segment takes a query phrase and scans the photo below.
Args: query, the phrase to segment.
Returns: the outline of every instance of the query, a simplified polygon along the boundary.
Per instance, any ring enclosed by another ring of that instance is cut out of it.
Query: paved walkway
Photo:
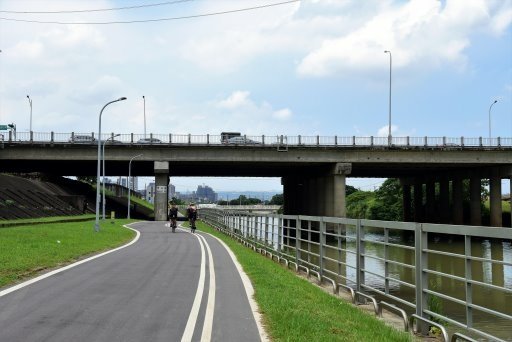
[[[130,246],[74,267],[12,292],[0,296],[0,341],[202,341],[258,341],[262,339],[241,277],[227,250],[213,237],[199,232],[195,234],[180,228],[174,234],[161,222],[144,222],[131,225],[141,233],[139,241]]]

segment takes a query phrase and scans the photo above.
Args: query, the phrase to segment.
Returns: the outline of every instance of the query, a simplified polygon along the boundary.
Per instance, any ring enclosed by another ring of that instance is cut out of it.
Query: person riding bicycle
[[[195,233],[195,229],[196,229],[195,223],[197,219],[197,210],[194,203],[190,203],[188,208],[187,209],[186,214],[187,212],[187,217],[189,221],[192,234],[193,233]]]
[[[175,203],[173,201],[169,210],[169,214],[170,226],[172,230],[173,234],[174,233],[177,226],[178,208],[177,208]]]

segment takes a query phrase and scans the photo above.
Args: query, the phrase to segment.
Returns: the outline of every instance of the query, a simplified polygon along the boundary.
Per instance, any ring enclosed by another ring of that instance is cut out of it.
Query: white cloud
[[[233,109],[234,109],[245,106],[251,104],[251,102],[248,98],[250,94],[250,92],[246,91],[235,91],[226,99],[218,102],[218,106],[222,108]]]
[[[377,133],[377,136],[382,137],[387,137],[389,133],[389,125],[387,125],[380,128]],[[393,135],[397,134],[398,130],[398,126],[392,125],[391,126],[391,134]]]
[[[378,12],[363,25],[337,37],[324,39],[320,46],[307,54],[298,65],[297,72],[304,76],[327,76],[340,72],[347,73],[356,70],[370,71],[383,65],[388,60],[381,54],[385,50],[391,50],[393,54],[393,65],[398,68],[416,66],[427,68],[446,63],[460,67],[465,65],[467,58],[463,53],[470,43],[470,36],[474,31],[486,26],[493,25],[502,31],[510,24],[508,10],[498,13],[495,19],[491,21],[487,2],[483,0],[461,1],[447,1],[444,8],[439,0],[413,0],[403,4],[390,3],[388,7]]]
[[[512,24],[512,8],[504,8],[503,11],[498,12],[493,18],[491,23],[491,27],[492,31],[496,34],[502,34],[506,29],[508,27]]]
[[[281,120],[286,120],[290,119],[292,115],[292,111],[289,109],[287,108],[279,110],[275,111],[274,110],[273,116],[278,119]]]

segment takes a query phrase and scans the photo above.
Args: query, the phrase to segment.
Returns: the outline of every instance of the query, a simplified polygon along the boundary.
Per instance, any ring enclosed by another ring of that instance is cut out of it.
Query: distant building
[[[199,185],[195,194],[196,194],[197,202],[202,203],[214,203],[217,201],[218,197],[217,193],[213,191],[213,189],[207,185],[203,185],[203,186]]]
[[[175,197],[182,200],[186,202],[207,203],[215,203],[218,199],[218,194],[210,187],[206,185],[199,185],[196,191],[190,193],[186,193],[174,192]]]
[[[168,191],[169,200],[176,196],[175,186],[171,184],[169,184]]]
[[[150,203],[154,204],[155,190],[156,192],[155,184],[154,182],[147,184],[145,191],[145,197],[146,201],[150,202]]]

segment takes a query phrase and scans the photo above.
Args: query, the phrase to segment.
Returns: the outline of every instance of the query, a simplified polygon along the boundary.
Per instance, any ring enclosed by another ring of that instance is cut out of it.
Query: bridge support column
[[[463,225],[463,210],[462,187],[462,179],[460,176],[456,176],[452,181],[452,193],[453,211],[453,215],[452,220],[455,225]]]
[[[425,222],[429,222],[432,223],[436,222],[435,207],[435,181],[432,179],[428,179],[426,183],[426,215]]]
[[[447,178],[443,177],[440,181],[440,213],[441,223],[449,223],[450,221],[449,195],[449,182]]]
[[[480,226],[482,225],[481,208],[481,179],[479,175],[473,174],[470,178],[470,225]]]
[[[496,227],[502,227],[502,215],[501,192],[501,178],[497,170],[492,170],[490,180],[490,225]]]
[[[154,213],[155,217],[155,221],[167,221],[168,201],[168,195],[169,173],[169,162],[165,161],[154,161],[155,182]]]
[[[410,222],[412,221],[411,202],[411,185],[407,184],[404,184],[404,182],[402,182],[402,191],[403,195],[402,199],[403,205],[403,221],[406,222]]]
[[[336,163],[333,167],[326,183],[324,200],[325,204],[325,215],[335,217],[346,217],[346,175],[350,174],[352,169],[352,164],[348,163]]]
[[[423,222],[423,184],[418,178],[415,182],[414,187],[414,221],[417,222]]]
[[[296,177],[282,177],[281,183],[283,186],[283,195],[284,203],[283,210],[284,214],[289,215],[294,215],[303,214],[303,202],[304,192],[303,181]]]

